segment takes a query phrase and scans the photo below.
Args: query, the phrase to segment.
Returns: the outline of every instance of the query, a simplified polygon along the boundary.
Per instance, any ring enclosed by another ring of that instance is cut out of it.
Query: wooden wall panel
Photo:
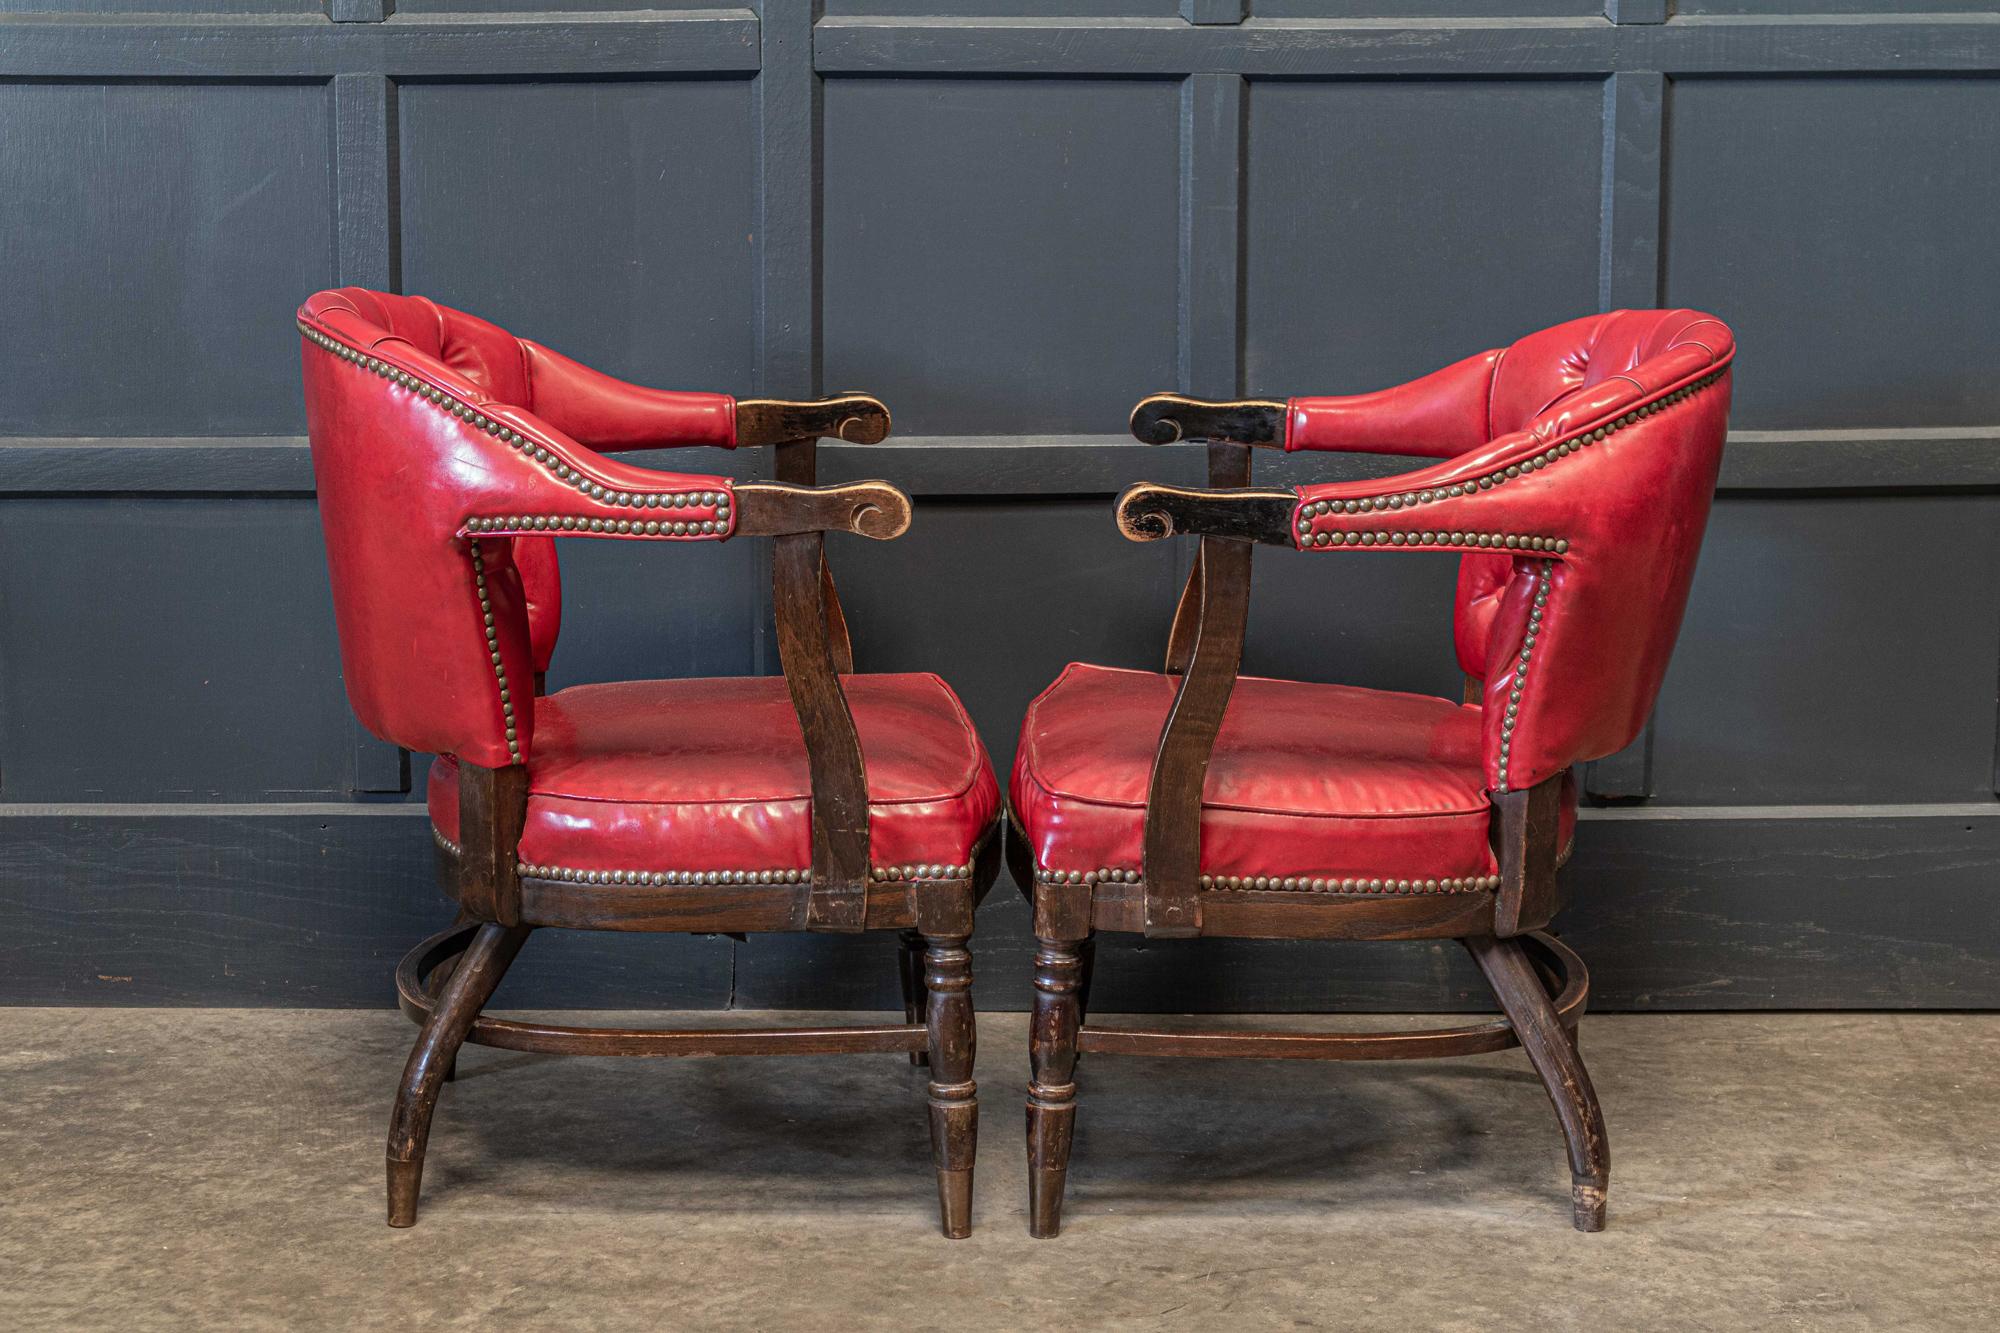
[[[402,286],[485,317],[615,375],[662,387],[720,389],[750,396],[755,382],[755,124],[750,79],[734,77],[517,83],[423,83],[398,86]]]
[[[361,734],[342,700],[300,416],[292,310],[311,289],[342,281],[437,295],[641,382],[794,395],[858,386],[884,394],[898,416],[894,443],[823,451],[824,478],[890,477],[918,496],[916,528],[895,545],[831,544],[865,668],[938,671],[955,685],[1004,773],[1024,705],[1071,659],[1153,664],[1191,551],[1119,540],[1108,504],[1132,480],[1199,482],[1198,447],[1142,448],[1121,434],[1130,400],[1149,391],[1304,393],[1372,388],[1591,310],[1672,302],[1713,307],[1742,333],[1735,430],[1680,649],[1649,736],[1584,777],[1614,807],[1587,811],[1563,927],[1592,960],[1603,1007],[2000,1006],[1995,745],[2000,722],[2000,408],[1990,219],[2000,200],[2000,26],[1959,0],[1415,0],[767,0],[735,7],[649,0],[0,0],[0,622],[0,1003],[386,1004],[389,960],[443,919],[420,801],[424,762]],[[668,552],[567,544],[568,621],[553,682],[774,670],[766,553],[752,543]],[[1247,670],[1455,695],[1448,557],[1259,553]],[[548,938],[533,943],[507,1004],[892,1004],[887,941]],[[1109,944],[1098,1003],[1108,1008],[1457,1008],[1480,1000],[1451,949]],[[1016,1007],[1028,996],[1026,913],[1004,882],[980,918],[981,1002]],[[1262,456],[1258,479],[1279,484],[1390,473],[1400,459]],[[769,459],[707,451],[635,461],[755,477]]]
[[[1992,655],[2000,643],[2000,599],[1973,591],[2000,587],[2000,496],[1966,495],[1853,498],[1729,498],[1718,504],[1701,558],[1679,647],[1656,712],[1655,794],[1663,801],[1727,804],[1890,803],[1992,799],[1996,708]]]
[[[1175,379],[1177,88],[1167,81],[877,80],[829,80],[825,91],[824,378],[830,386],[866,385],[890,403],[903,433],[981,435],[1104,430],[1118,426],[1133,400]]]
[[[311,498],[75,498],[0,501],[0,783],[9,802],[314,800],[347,794],[352,784],[353,725],[343,692],[321,538]]]
[[[1249,94],[1244,219],[1244,391],[1269,396],[1358,392],[1394,384],[1594,307],[1598,283],[1603,97],[1601,84],[1558,80],[1376,81],[1252,81]]]
[[[911,532],[893,545],[844,541],[831,553],[855,639],[857,668],[884,671],[938,671],[962,697],[1005,782],[1025,707],[1072,661],[1156,670],[1183,575],[1172,549],[1128,543],[1118,535],[1099,499],[1021,503],[933,500],[922,503]],[[1024,549],[1063,553],[1060,561],[1021,561]],[[994,572],[1012,567],[1016,575],[996,578]]]
[[[46,812],[15,806],[0,816],[0,910],[9,927],[0,938],[0,971],[9,978],[7,1001],[58,1004],[203,1004],[338,1007],[394,1004],[391,976],[398,959],[418,940],[449,923],[451,908],[436,887],[434,854],[421,810],[393,805],[157,807],[125,805]],[[732,967],[728,940],[548,932],[536,936],[500,995],[500,1004],[540,1008],[625,1002],[660,1007],[700,1007],[727,1001]]]
[[[0,124],[6,125],[0,172],[8,255],[0,274],[0,434],[18,436],[229,435],[294,432],[302,426],[295,348],[287,334],[298,295],[334,278],[333,207],[328,170],[329,100],[323,84],[0,83]]]
[[[1991,77],[1853,78],[1680,79],[1673,82],[1668,119],[1666,294],[1671,302],[1732,311],[1749,374],[1739,376],[1733,416],[1738,428],[1987,427],[2000,420],[2000,321],[1993,317],[1993,295],[2000,290],[2000,254],[1961,216],[1967,200],[1992,197],[2000,176],[2000,80]]]

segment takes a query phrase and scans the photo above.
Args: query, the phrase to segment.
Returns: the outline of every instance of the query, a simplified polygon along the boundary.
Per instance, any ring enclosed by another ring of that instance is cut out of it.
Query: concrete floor
[[[391,1012],[0,1010],[0,1328],[444,1328],[915,1329],[1160,1328],[1955,1329],[2000,1327],[2000,1015],[1592,1016],[1584,1037],[1614,1145],[1610,1230],[1594,1237],[1571,1232],[1559,1136],[1544,1095],[1518,1051],[1451,1062],[1345,1065],[1087,1058],[1066,1234],[1046,1243],[1025,1237],[1021,1110],[1025,1025],[1019,1014],[982,1017],[985,1117],[974,1237],[954,1244],[937,1235],[919,1075],[898,1057],[657,1061],[556,1059],[469,1048],[437,1119],[420,1225],[399,1233],[383,1226],[381,1149],[389,1097],[413,1029]]]

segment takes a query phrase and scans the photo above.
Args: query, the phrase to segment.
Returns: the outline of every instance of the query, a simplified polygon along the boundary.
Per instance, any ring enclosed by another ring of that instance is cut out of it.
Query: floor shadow
[[[590,1193],[593,1208],[691,1212],[908,1207],[930,1172],[924,1072],[897,1056],[615,1060],[542,1056],[467,1049],[457,1082],[447,1087],[433,1146],[434,1189],[496,1189],[516,1198]],[[1341,1207],[1426,1196],[1448,1204],[1516,1190],[1523,1203],[1544,1196],[1562,1140],[1534,1073],[1494,1060],[1354,1063],[1152,1059],[1092,1054],[1079,1065],[1079,1118],[1072,1177],[1079,1207]],[[1025,1071],[989,1058],[981,1063],[982,1173],[1012,1182],[1022,1175],[1018,1123]]]

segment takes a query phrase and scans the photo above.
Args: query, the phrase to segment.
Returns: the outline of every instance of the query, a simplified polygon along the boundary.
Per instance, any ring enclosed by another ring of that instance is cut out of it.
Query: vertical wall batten
[[[809,398],[819,387],[819,227],[820,79],[813,66],[814,0],[762,0],[759,31],[761,67],[755,79],[758,153],[757,264],[758,393],[776,397]],[[764,674],[779,670],[772,622],[771,553],[762,542],[756,554],[760,605],[754,611],[755,667]]]
[[[334,114],[334,190],[339,281],[343,284],[393,291],[399,285],[396,156],[396,88],[389,76],[371,73],[341,73],[331,79]]]
[[[1194,74],[1181,87],[1180,278],[1180,371],[1184,393],[1226,399],[1240,393],[1241,327],[1240,289],[1243,107],[1246,81],[1233,74]]]
[[[1605,0],[1605,15],[1614,23],[1622,25],[1655,25],[1665,23],[1671,15],[1672,0]]]
[[[1247,6],[1246,0],[1180,0],[1180,14],[1189,23],[1195,25],[1229,25],[1241,23],[1246,16]]]
[[[397,157],[396,87],[385,74],[342,73],[331,79],[336,257],[339,284],[394,291],[400,287]],[[396,794],[408,791],[409,765],[406,752],[373,736],[356,722],[352,727],[353,789],[357,794]]]
[[[395,13],[394,0],[323,0],[322,8],[330,20],[336,23],[376,23],[384,21]]]
[[[1605,92],[1603,204],[1601,230],[1600,302],[1605,309],[1654,307],[1661,300],[1666,78],[1658,71],[1616,71],[1608,77]]]
[[[759,161],[758,308],[760,392],[770,396],[808,397],[818,390],[818,191],[817,176],[820,100],[819,77],[813,70],[813,0],[764,0],[760,26],[762,68],[756,77]]]
[[[1665,76],[1656,71],[1617,71],[1606,79],[1604,94],[1602,205],[1600,228],[1600,304],[1603,309],[1648,308],[1659,305],[1663,280],[1661,233],[1664,184]],[[1582,776],[1584,791],[1599,799],[1628,799],[1652,795],[1653,722],[1649,719],[1641,735],[1623,750],[1587,765]]]

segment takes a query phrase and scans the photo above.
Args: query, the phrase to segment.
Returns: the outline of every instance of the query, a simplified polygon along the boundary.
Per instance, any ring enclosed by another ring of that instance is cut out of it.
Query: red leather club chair
[[[1571,766],[1621,749],[1643,729],[1676,637],[1718,473],[1730,394],[1731,331],[1712,316],[1677,310],[1616,312],[1565,323],[1386,391],[1345,397],[1215,403],[1162,394],[1137,406],[1132,430],[1145,443],[1208,438],[1211,490],[1138,484],[1118,499],[1117,523],[1133,541],[1197,535],[1201,546],[1159,674],[1072,664],[1028,711],[1010,789],[1016,879],[1033,887],[1036,964],[1028,1120],[1033,1234],[1057,1232],[1075,1113],[1077,1052],[1354,1059],[1431,1057],[1523,1046],[1552,1098],[1568,1144],[1577,1228],[1604,1226],[1609,1159],[1601,1112],[1573,1037],[1587,997],[1587,975],[1574,953],[1542,930],[1560,905],[1556,873],[1570,851],[1577,801]],[[1505,1020],[1409,1033],[1183,1033],[1085,1026],[1092,933],[1101,929],[1167,936],[1462,941],[1493,987]],[[1467,681],[1465,702],[1337,685],[1239,677],[1253,542],[1321,555],[1462,551],[1455,611],[1456,650]],[[1249,446],[1403,454],[1436,461],[1385,479],[1264,490],[1249,487]]]
[[[462,1041],[529,1051],[643,1055],[905,1051],[929,1067],[930,1121],[945,1234],[967,1235],[976,1123],[968,940],[976,905],[998,872],[999,794],[990,763],[957,698],[935,675],[853,675],[847,631],[821,545],[827,531],[891,540],[909,526],[909,498],[885,482],[813,487],[817,436],[873,444],[889,433],[887,410],[863,394],[804,404],[660,391],[624,384],[486,322],[419,298],[348,289],[315,294],[298,312],[309,428],[347,689],[361,721],[382,739],[437,756],[429,777],[429,808],[460,922],[412,951],[397,972],[402,1006],[422,1027],[395,1101],[387,1152],[389,1223],[413,1225],[432,1110]],[[902,1025],[748,1031],[643,1031],[568,1028],[487,1018],[480,1012],[530,932],[537,927],[695,932],[903,929],[906,1012]],[[782,678],[634,681],[541,691],[561,620],[555,536],[669,543],[772,536]],[[597,450],[775,444],[777,483],[645,469],[603,457]]]

